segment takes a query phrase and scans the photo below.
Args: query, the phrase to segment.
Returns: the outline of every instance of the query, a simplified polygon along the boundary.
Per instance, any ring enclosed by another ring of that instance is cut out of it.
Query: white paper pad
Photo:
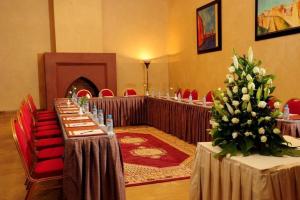
[[[89,126],[93,126],[97,125],[93,122],[82,122],[80,123],[73,123],[65,124],[66,127],[81,127]]]
[[[76,107],[67,107],[65,108],[60,108],[61,111],[65,111],[76,110],[80,110]]]
[[[79,110],[71,110],[67,111],[60,111],[60,113],[65,114],[78,114]]]
[[[87,116],[79,116],[77,117],[65,117],[62,119],[67,120],[85,120],[90,118]]]
[[[70,132],[71,135],[84,135],[99,134],[104,134],[104,132],[100,129],[97,129],[93,130],[85,130],[71,131]]]

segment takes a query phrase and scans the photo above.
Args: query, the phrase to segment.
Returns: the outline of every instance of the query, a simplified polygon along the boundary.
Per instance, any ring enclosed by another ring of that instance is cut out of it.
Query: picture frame
[[[196,18],[197,40],[197,53],[200,54],[216,51],[218,51],[222,50],[222,25],[221,18],[222,20],[221,11],[221,0],[215,0],[205,5],[198,8],[197,7],[196,14]]]
[[[265,1],[259,0],[255,0],[255,39],[256,41],[278,37],[293,34],[300,33],[300,15],[296,16],[296,12],[300,12],[300,1],[288,0],[271,0]]]

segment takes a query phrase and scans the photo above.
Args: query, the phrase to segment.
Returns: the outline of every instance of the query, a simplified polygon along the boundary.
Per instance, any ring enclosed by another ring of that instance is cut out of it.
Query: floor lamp
[[[146,68],[146,95],[150,94],[149,93],[149,82],[148,71],[150,64],[151,61],[149,60],[144,60],[144,64]]]

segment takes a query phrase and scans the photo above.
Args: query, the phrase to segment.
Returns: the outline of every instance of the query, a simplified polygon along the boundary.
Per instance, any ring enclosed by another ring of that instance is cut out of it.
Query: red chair
[[[198,93],[196,89],[194,89],[191,93],[193,101],[194,100],[198,100]]]
[[[32,112],[33,113],[38,117],[53,115],[57,116],[55,115],[57,114],[53,111],[45,110],[39,110],[37,109],[35,104],[31,95],[29,94],[27,97],[27,101]]]
[[[298,98],[293,98],[289,100],[288,100],[286,104],[288,105],[289,109],[289,113],[292,114],[300,114],[300,99]]]
[[[20,157],[22,162],[26,177],[26,185],[28,191],[26,195],[25,200],[30,199],[32,194],[33,194],[34,190],[42,190],[58,188],[62,188],[62,180],[63,176],[62,176],[64,164],[63,159],[59,158],[51,159],[42,161],[38,161],[32,153],[30,147],[27,142],[24,134],[22,134],[22,129],[17,120],[16,119],[12,119],[11,125],[14,141]],[[52,183],[50,186],[45,183]],[[60,183],[54,185],[53,183]],[[40,183],[39,187],[36,186]]]
[[[109,89],[103,89],[99,92],[99,96],[106,97],[114,97],[114,93]]]
[[[185,89],[182,96],[183,99],[188,99],[191,93],[189,89]]]
[[[213,91],[209,91],[206,96],[206,101],[209,102],[213,102]]]
[[[77,93],[77,97],[82,97],[86,96],[87,98],[91,98],[92,96],[91,92],[85,89],[80,89]]]
[[[33,149],[35,149],[39,150],[51,147],[56,147],[63,146],[63,137],[62,139],[61,135],[54,135],[57,133],[53,133],[48,131],[45,133],[48,133],[48,137],[46,137],[44,132],[42,132],[44,137],[38,136],[41,135],[41,132],[37,132],[37,136],[33,133],[28,121],[24,115],[21,114],[23,113],[18,112],[17,114],[17,118],[20,124],[23,128],[24,132],[26,135],[26,136],[30,142]]]
[[[125,95],[130,96],[136,96],[137,94],[135,90],[131,88],[127,88],[124,92],[124,96],[127,96]]]

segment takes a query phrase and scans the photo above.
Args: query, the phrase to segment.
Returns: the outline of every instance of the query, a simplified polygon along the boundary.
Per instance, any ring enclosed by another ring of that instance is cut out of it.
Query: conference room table
[[[257,154],[244,157],[242,156],[235,156],[228,158],[218,159],[214,157],[214,154],[220,152],[220,147],[213,147],[211,142],[201,142],[197,144],[196,155],[191,177],[190,198],[192,200],[220,200],[218,199],[231,200],[293,200],[300,199],[300,158],[287,156],[279,157],[257,155]],[[290,142],[294,146],[300,147],[300,140],[289,136],[284,136],[286,140]]]
[[[289,117],[289,119],[278,119],[277,121],[277,125],[279,129],[280,129],[283,134],[288,135],[295,137],[300,137],[300,115],[296,114],[290,114]]]
[[[63,174],[63,193],[64,199],[71,200],[84,199],[91,200],[95,199],[102,200],[125,200],[125,187],[122,156],[116,136],[113,134],[108,134],[105,128],[100,127],[92,118],[90,114],[78,115],[79,107],[73,103],[68,104],[66,99],[55,99],[55,107],[63,132],[65,143],[64,165]]]
[[[143,96],[129,96],[127,97],[117,97],[95,98],[91,98],[89,101],[91,110],[95,104],[98,109],[102,109],[105,115],[112,114],[113,118],[114,126],[118,127],[123,126],[149,125],[175,136],[187,142],[195,144],[200,141],[210,141],[211,137],[206,130],[210,128],[209,122],[211,115],[211,104],[203,105],[201,101],[194,101],[190,103],[186,100],[177,101],[172,98]]]

